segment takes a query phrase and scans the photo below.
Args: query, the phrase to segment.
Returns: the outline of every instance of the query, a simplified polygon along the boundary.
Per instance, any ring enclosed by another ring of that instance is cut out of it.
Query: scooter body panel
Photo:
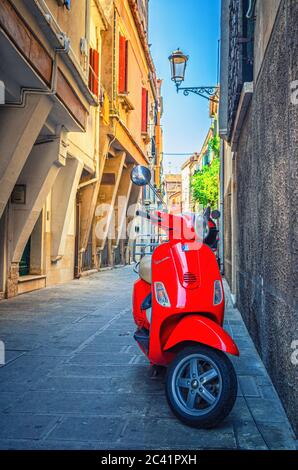
[[[149,330],[150,325],[146,316],[146,311],[142,310],[141,306],[144,300],[149,294],[151,291],[151,285],[139,278],[134,284],[132,301],[133,305],[133,314],[134,320],[139,330],[143,328]]]
[[[173,330],[164,347],[164,351],[166,351],[185,341],[185,338],[188,338],[188,341],[198,342],[233,355],[239,356],[239,351],[236,345],[229,335],[225,332],[221,326],[208,318],[203,317],[199,315],[187,315],[181,319],[177,325]]]
[[[152,258],[152,322],[150,330],[150,337],[149,358],[152,363],[166,365],[173,359],[173,353],[165,350],[165,346],[173,331],[186,315],[194,314],[212,319],[215,324],[222,325],[224,312],[224,296],[221,278],[216,259],[211,249],[205,245],[199,245],[195,242],[172,241],[161,245],[155,249]],[[170,306],[166,307],[161,305],[157,302],[154,290],[156,282],[162,282],[169,298]],[[214,305],[214,281],[220,281],[222,293],[222,300],[218,305]],[[187,330],[183,341],[193,340],[193,333],[188,337]]]

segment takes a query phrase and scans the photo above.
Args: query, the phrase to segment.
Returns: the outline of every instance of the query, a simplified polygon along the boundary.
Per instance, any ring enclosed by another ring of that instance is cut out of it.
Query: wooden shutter
[[[99,90],[99,53],[97,50],[90,48],[89,57],[89,89],[97,96],[98,96]]]
[[[97,50],[93,50],[93,71],[94,75],[93,92],[97,97],[99,93],[99,53]]]
[[[125,90],[127,93],[128,89],[128,42],[126,39],[125,44]]]
[[[118,89],[119,93],[125,93],[126,91],[126,66],[127,46],[127,42],[125,38],[125,37],[120,34],[119,37],[119,68],[118,85]]]
[[[93,50],[94,49],[90,48],[89,53],[89,88],[92,92],[93,88],[93,72],[92,74],[93,66]]]
[[[148,92],[146,88],[142,88],[142,109],[141,128],[141,132],[143,133],[147,133],[148,117]]]

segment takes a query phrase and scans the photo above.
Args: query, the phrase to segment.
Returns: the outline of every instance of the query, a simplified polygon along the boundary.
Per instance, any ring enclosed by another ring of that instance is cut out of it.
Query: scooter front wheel
[[[175,415],[186,424],[194,427],[207,428],[215,427],[229,414],[234,405],[237,394],[237,378],[232,364],[228,357],[222,352],[203,345],[198,345],[185,348],[180,352],[168,367],[166,381],[166,396],[170,407]]]

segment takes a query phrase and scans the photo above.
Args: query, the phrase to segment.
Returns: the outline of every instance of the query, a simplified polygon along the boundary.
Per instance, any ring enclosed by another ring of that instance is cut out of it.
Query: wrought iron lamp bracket
[[[180,87],[179,84],[176,84],[177,92],[182,91],[184,95],[184,96],[188,96],[191,92],[198,95],[208,100],[208,101],[212,101],[218,103],[219,99],[218,95],[219,89],[217,86],[197,87]]]

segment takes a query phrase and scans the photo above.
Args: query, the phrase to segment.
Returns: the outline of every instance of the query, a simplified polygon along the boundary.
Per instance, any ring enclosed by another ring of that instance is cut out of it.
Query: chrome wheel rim
[[[174,372],[171,385],[174,398],[179,408],[185,413],[195,416],[201,416],[207,414],[216,406],[220,399],[222,392],[222,377],[218,366],[206,355],[197,353],[186,357],[179,363]]]

